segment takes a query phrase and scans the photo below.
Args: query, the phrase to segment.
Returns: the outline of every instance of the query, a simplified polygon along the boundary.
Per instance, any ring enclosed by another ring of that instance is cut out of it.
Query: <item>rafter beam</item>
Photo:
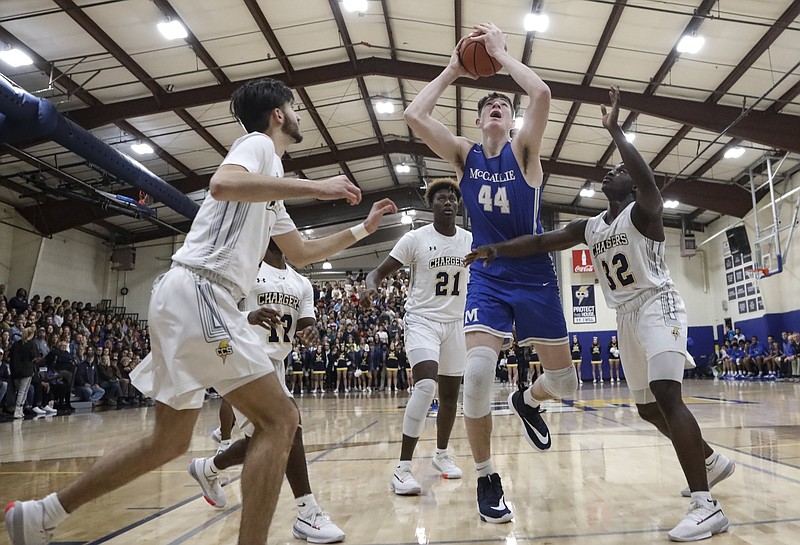
[[[229,85],[216,85],[171,93],[162,98],[158,105],[153,97],[120,102],[95,108],[74,110],[69,113],[71,118],[83,127],[94,127],[120,119],[147,115],[167,109],[183,108],[229,100],[231,92],[243,82],[235,82]],[[640,93],[622,92],[623,103],[629,110],[717,132],[721,131],[741,114],[741,108],[717,104],[711,105],[691,100],[662,96],[648,96]],[[355,70],[349,61],[296,71],[292,79],[297,88],[372,75],[404,78],[419,81],[430,81],[441,72],[441,66],[371,57],[356,60]],[[729,131],[731,135],[780,149],[800,153],[800,116],[767,110],[753,111]],[[553,99],[593,104],[605,103],[608,99],[608,89],[561,82],[547,81]],[[481,78],[479,82],[464,78],[456,81],[461,86],[513,93],[521,90],[509,76],[498,74],[489,78]],[[270,77],[286,80],[286,74],[274,74]]]

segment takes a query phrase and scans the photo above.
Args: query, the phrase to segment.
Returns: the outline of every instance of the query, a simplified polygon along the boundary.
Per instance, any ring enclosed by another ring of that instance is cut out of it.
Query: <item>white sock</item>
[[[215,464],[213,456],[205,459],[204,466],[203,471],[204,469],[204,474],[208,477],[214,477],[218,476],[219,470]]]
[[[534,399],[532,391],[534,386],[532,386],[523,391],[523,400],[525,404],[533,408],[538,408],[540,404],[539,400]]]
[[[56,493],[51,493],[42,500],[44,514],[43,519],[44,527],[49,529],[54,527],[63,522],[68,517],[68,513],[64,509],[59,500]]]
[[[694,492],[694,490],[691,494],[691,500],[694,502],[713,502],[713,499],[709,491],[700,491]]]
[[[402,460],[400,461],[399,461],[396,467],[398,469],[406,469],[410,470],[412,466],[412,462],[409,460]]]
[[[480,463],[476,463],[475,467],[479,477],[486,477],[490,475],[495,473],[495,471],[491,458],[485,461]]]
[[[296,504],[298,511],[302,513],[311,511],[317,509],[318,505],[312,492],[301,497],[295,498]]]
[[[709,457],[705,459],[705,462],[707,469],[713,466],[717,459],[719,455],[718,453],[714,452]]]
[[[437,448],[435,450],[435,456],[439,456],[447,453],[447,448],[443,449]]]

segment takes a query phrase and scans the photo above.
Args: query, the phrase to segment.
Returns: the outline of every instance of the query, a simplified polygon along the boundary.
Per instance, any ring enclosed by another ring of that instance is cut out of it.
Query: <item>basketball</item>
[[[489,55],[483,42],[475,39],[472,35],[462,41],[458,52],[461,65],[471,74],[478,77],[488,77],[494,75],[502,66],[499,62]]]

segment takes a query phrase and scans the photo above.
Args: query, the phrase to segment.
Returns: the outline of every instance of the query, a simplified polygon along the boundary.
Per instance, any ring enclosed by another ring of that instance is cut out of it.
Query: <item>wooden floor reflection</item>
[[[678,494],[685,483],[670,444],[637,417],[624,384],[583,385],[574,401],[545,404],[554,446],[548,453],[534,452],[520,436],[517,420],[504,408],[509,389],[495,385],[494,462],[502,477],[507,501],[514,507],[515,521],[502,525],[480,523],[475,506],[475,477],[461,417],[457,420],[451,445],[466,478],[453,482],[438,478],[430,463],[435,437],[434,420],[429,417],[413,468],[423,488],[422,497],[395,497],[387,485],[398,453],[406,393],[338,396],[306,396],[299,398],[312,485],[321,505],[347,534],[348,544],[461,544],[538,542],[559,544],[626,545],[668,542],[666,531],[680,520],[689,502]],[[800,384],[687,381],[684,395],[712,447],[737,461],[736,473],[714,490],[732,523],[729,532],[708,542],[716,544],[797,544],[800,526]],[[75,545],[88,543],[177,545],[181,543],[234,544],[239,519],[240,495],[237,471],[229,472],[228,508],[217,511],[204,502],[185,468],[190,457],[210,454],[215,446],[208,434],[217,424],[217,401],[209,401],[203,409],[190,454],[79,510],[58,531],[55,543]],[[152,407],[0,423],[0,502],[43,495],[74,478],[110,447],[142,437],[154,415]],[[269,543],[297,544],[290,531],[296,510],[288,487],[284,485]],[[3,528],[0,544],[9,543]]]

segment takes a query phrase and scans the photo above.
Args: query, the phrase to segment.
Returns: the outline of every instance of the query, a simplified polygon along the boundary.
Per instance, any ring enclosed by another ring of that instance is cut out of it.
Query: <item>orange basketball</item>
[[[480,77],[486,77],[491,76],[498,72],[502,66],[498,61],[489,55],[483,42],[476,40],[471,36],[463,40],[459,48],[459,59],[461,64],[470,74]]]

